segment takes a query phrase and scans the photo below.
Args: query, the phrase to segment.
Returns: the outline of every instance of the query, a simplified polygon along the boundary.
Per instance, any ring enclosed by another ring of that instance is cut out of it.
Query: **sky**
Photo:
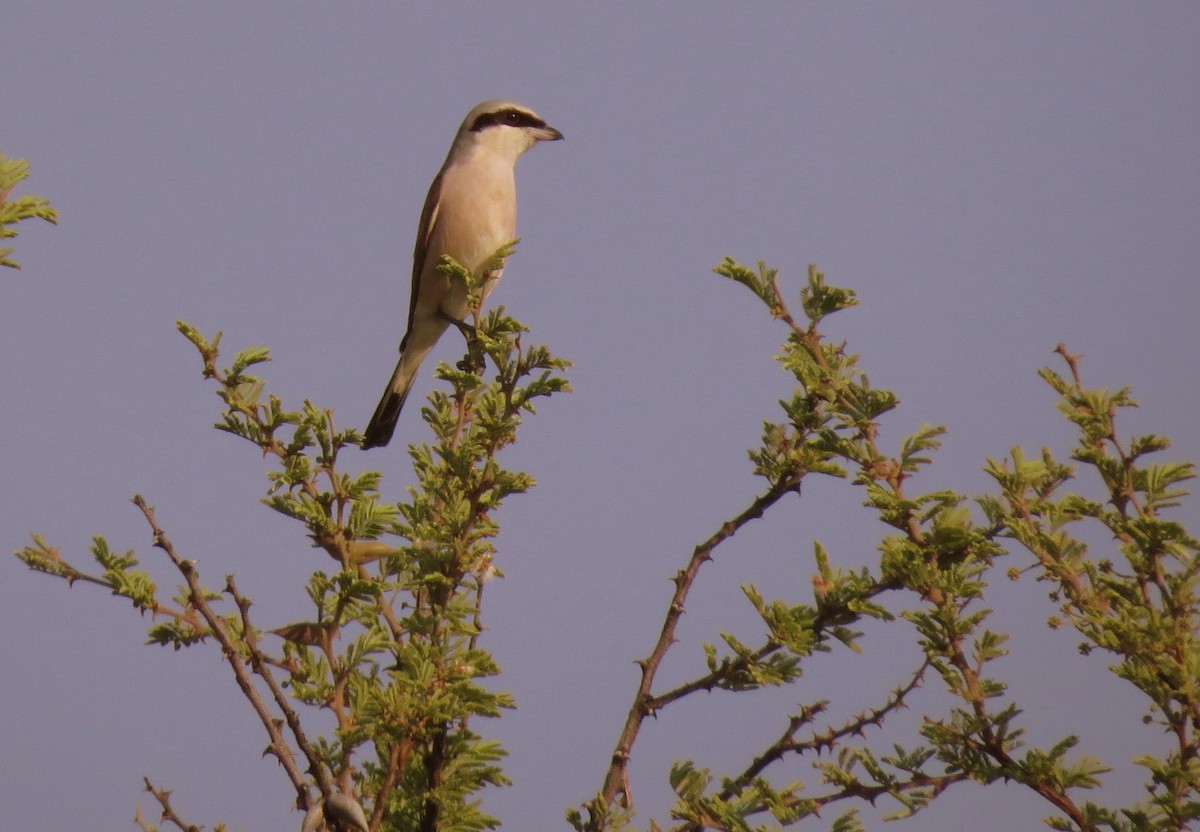
[[[290,407],[306,399],[335,410],[339,424],[364,426],[392,368],[407,312],[412,241],[426,190],[463,115],[481,99],[509,96],[536,109],[567,141],[537,146],[518,164],[521,245],[493,296],[557,354],[572,360],[573,394],[546,401],[504,460],[540,483],[500,511],[499,564],[507,579],[488,586],[486,637],[519,710],[480,729],[506,744],[514,787],[485,794],[485,805],[514,830],[564,829],[562,810],[595,794],[671,592],[670,578],[694,547],[761,491],[745,455],[792,386],[772,359],[785,332],[747,291],[710,273],[724,256],[773,264],[794,299],[810,262],[859,294],[861,306],[828,321],[829,337],[846,340],[875,385],[896,391],[903,405],[883,422],[884,446],[926,422],[947,425],[946,444],[914,488],[988,492],[983,462],[1017,445],[1068,454],[1073,434],[1035,370],[1054,363],[1057,342],[1082,355],[1086,384],[1132,388],[1142,407],[1124,417],[1122,432],[1172,435],[1171,459],[1200,459],[1197,314],[1200,310],[1200,6],[1190,3],[618,4],[14,3],[0,11],[6,73],[0,103],[0,151],[30,160],[33,177],[16,191],[50,197],[61,224],[22,223],[14,257],[25,269],[0,275],[0,422],[6,435],[0,538],[13,551],[37,532],[81,565],[92,534],[138,554],[164,588],[176,585],[129,498],[142,493],[173,540],[213,586],[234,571],[263,628],[305,617],[305,575],[328,565],[293,524],[259,503],[267,467],[245,443],[211,429],[220,405],[173,321],[183,318],[232,349],[263,344],[275,358],[260,373]],[[54,581],[0,560],[0,799],[7,829],[129,829],[144,775],[176,792],[172,802],[189,822],[250,830],[299,829],[284,774],[260,754],[266,739],[214,649],[176,652],[142,645],[149,621],[98,588]],[[1016,551],[997,567],[992,626],[1013,631],[1012,654],[998,665],[1035,739],[1073,734],[1114,768],[1102,796],[1115,804],[1142,796],[1132,755],[1161,747],[1162,737],[1141,725],[1142,701],[1068,632],[1048,632],[1046,587],[1002,577],[1029,557]],[[768,597],[810,600],[815,539],[846,569],[871,564],[883,529],[848,482],[817,482],[730,541],[701,575],[662,680],[688,679],[704,666],[699,644],[727,629],[752,641],[758,629],[738,584],[757,582]],[[798,686],[751,696],[707,695],[668,709],[646,727],[634,751],[633,786],[642,821],[666,821],[668,764],[683,756],[732,774],[783,727],[788,707],[833,696],[846,714],[900,683],[912,643],[869,627],[862,656],[839,650],[813,661]],[[908,827],[931,830],[1036,828],[1051,807],[1017,786],[962,786]],[[385,492],[398,498],[413,480],[404,445],[430,436],[410,407],[390,448],[345,454],[349,470],[382,469]],[[458,359],[462,344],[445,338],[433,359]],[[429,361],[413,396],[434,387]],[[934,682],[913,705],[941,702]],[[1197,531],[1195,498],[1179,513]]]

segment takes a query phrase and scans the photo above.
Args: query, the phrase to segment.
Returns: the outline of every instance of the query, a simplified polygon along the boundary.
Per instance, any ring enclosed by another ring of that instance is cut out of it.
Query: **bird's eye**
[[[522,123],[521,114],[514,111],[510,111],[505,114],[505,120],[509,125],[518,126]]]

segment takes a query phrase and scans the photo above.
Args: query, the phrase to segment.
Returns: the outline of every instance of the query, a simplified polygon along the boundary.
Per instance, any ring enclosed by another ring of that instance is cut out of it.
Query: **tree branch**
[[[674,635],[677,624],[683,613],[687,596],[701,566],[712,558],[713,551],[750,521],[761,517],[765,511],[787,494],[799,490],[799,478],[778,481],[739,515],[723,524],[717,532],[695,548],[687,566],[674,577],[676,588],[671,600],[656,644],[648,657],[638,662],[641,669],[641,678],[626,720],[613,753],[602,791],[603,801],[611,803],[618,795],[627,792],[627,769],[631,750],[645,718],[653,714],[651,691],[655,676],[668,650],[675,640]]]
[[[223,653],[233,672],[238,685],[258,716],[268,735],[271,749],[287,774],[297,792],[299,807],[307,809],[310,799],[307,783],[297,765],[291,749],[280,731],[279,724],[254,684],[225,619],[215,613],[206,599],[206,594],[199,582],[194,561],[182,559],[156,520],[153,508],[149,506],[141,495],[135,495],[131,500],[142,512],[152,531],[155,547],[165,552],[173,564],[183,576],[188,586],[191,604],[200,612],[223,649]],[[322,778],[320,766],[316,765],[315,777]],[[327,794],[328,782],[322,784],[322,792]],[[309,760],[315,763],[315,757]]]

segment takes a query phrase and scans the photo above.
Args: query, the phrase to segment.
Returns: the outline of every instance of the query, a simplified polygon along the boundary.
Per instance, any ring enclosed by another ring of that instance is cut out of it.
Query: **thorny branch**
[[[765,283],[733,276],[750,287],[770,306],[772,315],[789,326],[791,342],[802,349],[833,383],[804,393],[819,397],[813,413],[832,412],[858,445],[855,451],[836,454],[859,467],[861,482],[874,483],[888,494],[889,504],[900,508],[885,520],[898,529],[935,570],[940,572],[945,551],[922,529],[921,501],[909,499],[903,483],[910,474],[902,460],[881,453],[877,443],[878,424],[872,417],[874,402],[861,398],[860,387],[835,375],[817,324],[825,312],[810,313],[806,327],[797,322],[783,300],[776,272]],[[724,662],[703,676],[656,697],[652,692],[654,677],[674,639],[675,628],[699,569],[717,546],[751,520],[757,519],[788,492],[799,491],[802,478],[808,471],[803,464],[788,460],[782,470],[771,472],[772,487],[741,514],[694,550],[687,566],[674,577],[676,587],[653,651],[640,662],[641,679],[587,828],[599,832],[603,824],[603,805],[613,805],[619,796],[626,809],[633,809],[628,780],[629,756],[643,721],[658,709],[695,691],[712,689],[739,666],[748,667],[781,647],[769,641],[755,653]],[[989,687],[982,670],[969,660],[965,633],[948,633],[944,659],[961,679],[961,694],[978,721],[979,750],[997,763],[1004,774],[1029,784],[1083,830],[1094,828],[1061,786],[1025,776],[1022,763],[1010,755],[1010,742],[994,727],[995,717],[988,709]],[[795,716],[782,736],[735,779],[727,781],[716,799],[726,801],[739,795],[764,770],[787,753],[826,747],[841,736],[837,731],[815,736],[808,744],[796,743],[794,734],[819,711],[820,703]],[[880,795],[921,788],[936,794],[971,774],[956,770],[942,777],[916,772],[905,782],[876,786],[854,783],[837,793],[818,798],[803,798],[804,807],[818,807],[852,795],[872,801]],[[907,586],[936,611],[938,619],[959,620],[966,601],[936,581],[921,580],[910,586],[896,578],[871,586],[870,595]],[[852,733],[878,721],[900,705],[930,667],[928,657],[907,687],[899,689],[883,708],[843,727]],[[697,830],[709,824],[703,813],[682,830]],[[817,617],[813,630],[826,629],[832,619]],[[983,533],[980,539],[991,540],[1002,530],[998,527]],[[1078,379],[1074,360],[1060,349]]]
[[[822,732],[814,732],[809,740],[796,741],[795,735],[803,727],[810,724],[823,711],[827,704],[823,701],[804,708],[789,720],[789,724],[781,736],[720,792],[719,796],[725,800],[737,794],[772,763],[789,753],[800,754],[810,751],[818,753],[831,749],[841,740],[847,737],[861,735],[868,726],[880,726],[887,715],[905,706],[905,699],[921,685],[925,674],[929,667],[929,662],[925,660],[906,684],[894,690],[885,703],[879,707],[856,715],[841,726],[835,727],[831,726]]]
[[[280,762],[297,792],[297,804],[304,809],[308,809],[310,797],[308,787],[276,719],[253,682],[250,672],[226,620],[215,613],[208,601],[196,573],[194,561],[182,559],[156,520],[153,508],[149,506],[141,495],[135,495],[132,501],[140,509],[151,528],[155,547],[163,550],[187,582],[190,602],[201,614],[221,646],[223,653],[233,672],[238,685],[258,716],[270,739],[270,750]],[[323,795],[329,795],[330,786],[316,754],[307,744],[298,742],[304,737],[302,732],[297,737],[298,743],[308,759],[312,773],[317,780]],[[274,692],[279,689],[259,654],[258,659],[252,659],[256,673],[268,681]],[[295,727],[299,727],[298,717],[292,711],[289,726],[294,719]]]
[[[874,709],[857,714],[840,726],[831,726],[820,732],[814,731],[809,739],[797,741],[796,736],[803,727],[810,726],[829,704],[825,699],[803,707],[789,719],[787,726],[775,742],[749,764],[744,771],[727,782],[717,795],[717,800],[726,801],[740,794],[772,764],[783,759],[788,754],[800,755],[810,752],[820,753],[831,750],[843,739],[862,734],[868,726],[880,726],[887,715],[904,707],[906,698],[921,685],[929,666],[928,661],[922,663],[906,684],[893,690],[885,703]],[[879,797],[889,793],[889,787],[874,787],[863,784],[858,787],[848,787],[834,793],[804,800],[818,808],[851,797]],[[902,791],[937,786],[939,791],[967,776],[961,775],[939,778],[917,775],[903,783],[891,784],[890,789]],[[704,827],[696,823],[688,823],[673,828],[672,832],[700,832]]]
[[[323,795],[327,797],[331,789],[326,773],[308,740],[299,718],[289,699],[265,662],[264,654],[257,647],[257,631],[250,622],[248,612],[252,602],[239,593],[234,577],[230,574],[226,576],[226,589],[237,605],[243,624],[243,640],[247,648],[252,669],[267,685],[299,747],[309,761],[309,770],[314,776]],[[278,756],[278,750],[272,742],[272,752]],[[308,794],[306,787],[303,794]]]
[[[780,480],[739,515],[723,524],[717,532],[695,548],[687,566],[673,578],[676,588],[668,608],[658,639],[650,655],[638,663],[641,669],[641,679],[623,729],[613,753],[602,793],[604,800],[610,802],[627,790],[627,770],[631,750],[645,718],[654,714],[651,690],[655,676],[670,646],[675,642],[674,633],[679,620],[683,614],[687,595],[702,565],[711,559],[714,550],[749,522],[762,516],[765,511],[787,494],[799,490],[798,478],[794,480]]]
[[[716,684],[715,672],[697,681],[657,698],[651,692],[656,673],[670,647],[675,641],[674,635],[677,624],[684,611],[687,596],[701,566],[711,559],[714,549],[751,521],[759,518],[788,493],[800,493],[800,484],[805,471],[797,467],[788,475],[779,478],[743,512],[723,525],[715,534],[695,548],[686,567],[675,575],[676,588],[670,603],[656,644],[648,657],[638,662],[641,669],[641,678],[632,705],[612,756],[601,794],[602,801],[610,803],[621,794],[627,807],[632,805],[628,784],[628,766],[631,750],[645,718],[654,714],[656,708],[692,692]],[[801,343],[805,344],[816,360],[824,366],[825,359],[820,347],[821,336],[812,328],[805,330],[798,325],[783,302],[776,278],[773,288],[778,302],[771,312],[787,324]],[[862,431],[864,439],[869,441],[874,455],[878,455],[874,445],[874,426],[870,425]],[[774,651],[769,646],[762,649],[764,656]]]
[[[202,832],[201,827],[183,821],[170,804],[171,790],[155,788],[149,779],[144,777],[145,790],[152,795],[161,807],[161,820],[172,823],[183,832]],[[135,808],[135,821],[144,832],[149,832],[155,828],[141,816],[141,806]]]
[[[1009,772],[1018,773],[1022,767],[1008,752],[1002,739],[993,732],[985,695],[981,687],[981,673],[969,662],[962,635],[951,640],[949,660],[962,676],[971,707],[981,724],[982,750]],[[879,452],[875,439],[876,426],[872,422],[861,429],[861,438],[870,450],[869,458],[862,465],[863,472],[875,480],[884,480],[898,500],[908,502],[903,483],[906,476],[899,464]],[[1039,781],[1031,784],[1035,791],[1054,805],[1082,829],[1088,830],[1096,828],[1087,821],[1082,811],[1064,790]],[[816,361],[825,367],[826,361],[820,347],[820,337],[813,326],[806,330],[798,326],[786,309],[776,276],[774,280],[774,288],[781,312],[779,316],[792,328],[795,336],[805,344]],[[939,587],[922,588],[921,596],[942,613],[955,615],[957,611],[950,609],[960,603],[958,599],[950,597]],[[903,528],[911,542],[921,548],[928,547],[916,510],[908,510]],[[1068,362],[1077,380],[1076,356],[1069,355],[1061,344],[1059,351]],[[935,563],[939,553],[930,546],[929,559]]]
[[[711,691],[724,680],[735,677],[752,665],[763,660],[782,649],[782,645],[778,641],[770,640],[747,656],[738,656],[724,660],[716,667],[707,673],[664,693],[650,698],[646,703],[651,714],[672,702],[699,691]],[[822,600],[817,606],[817,615],[813,624],[814,631],[823,631],[831,622],[843,620],[850,611],[845,604],[830,604]],[[901,588],[898,581],[878,581],[859,597],[863,600],[869,600],[885,592]]]

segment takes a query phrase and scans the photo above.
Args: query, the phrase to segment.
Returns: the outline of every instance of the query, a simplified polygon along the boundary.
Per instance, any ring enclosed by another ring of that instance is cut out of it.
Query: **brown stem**
[[[687,566],[676,575],[674,581],[676,588],[670,603],[657,641],[650,655],[637,663],[641,668],[641,679],[624,726],[614,750],[602,792],[604,801],[610,803],[622,792],[628,805],[627,769],[631,750],[645,718],[653,714],[651,691],[655,676],[668,650],[675,640],[674,635],[677,624],[683,613],[686,598],[701,566],[712,557],[712,553],[722,542],[731,537],[747,523],[762,516],[765,511],[788,493],[799,490],[799,483],[798,479],[778,481],[739,515],[723,524],[720,529],[707,540],[696,546]]]
[[[324,795],[328,796],[330,787],[319,757],[307,739],[298,715],[281,687],[271,672],[264,655],[257,645],[257,631],[249,621],[248,612],[251,602],[240,594],[232,575],[227,575],[226,590],[238,606],[243,622],[243,639],[248,648],[252,670],[265,682],[288,725],[298,746],[309,762],[310,770]]]
[[[297,792],[299,807],[308,808],[310,797],[305,779],[298,767],[291,749],[283,735],[279,725],[254,683],[226,621],[214,612],[199,581],[193,561],[181,558],[156,520],[153,508],[149,506],[141,495],[135,495],[132,500],[142,512],[152,531],[155,546],[165,552],[173,564],[184,577],[189,589],[189,601],[202,615],[221,646],[223,653],[233,672],[238,685],[258,716],[269,737],[270,748],[283,767]],[[305,748],[310,755],[310,765],[323,793],[327,795],[329,786],[315,754]],[[258,656],[257,663],[267,678],[271,673]],[[294,729],[300,726],[290,706],[291,718],[296,719]]]
[[[406,762],[408,741],[401,742],[393,739],[383,780],[376,795],[373,809],[369,822],[370,830],[376,830],[380,828],[386,806],[392,792],[395,788],[402,770]]]
[[[161,820],[171,823],[184,832],[202,832],[202,828],[182,820],[170,804],[171,789],[156,789],[147,778],[143,778],[146,791],[152,795],[162,808]],[[140,807],[135,812],[135,821],[144,829],[153,828],[141,818]]]
[[[747,656],[728,659],[709,672],[666,692],[650,698],[646,704],[652,713],[669,704],[698,691],[710,691],[724,680],[734,676],[780,650],[782,645],[774,641],[769,641]],[[817,609],[817,614],[811,626],[813,633],[819,633],[835,621],[843,620],[848,615],[854,615],[844,604],[832,605],[821,603]],[[877,582],[855,600],[869,600],[884,592],[901,588],[899,580]]]
[[[1081,378],[1078,367],[1078,360],[1083,357],[1083,354],[1072,354],[1068,352],[1065,343],[1060,342],[1056,346],[1054,352],[1062,356],[1068,365],[1075,385],[1077,387],[1081,387]]]
[[[440,796],[436,792],[442,783],[445,761],[445,754],[448,728],[445,724],[436,728],[430,744],[430,748],[426,755],[425,764],[428,780],[426,785],[427,791],[424,808],[419,827],[420,832],[438,832],[440,821]]]

